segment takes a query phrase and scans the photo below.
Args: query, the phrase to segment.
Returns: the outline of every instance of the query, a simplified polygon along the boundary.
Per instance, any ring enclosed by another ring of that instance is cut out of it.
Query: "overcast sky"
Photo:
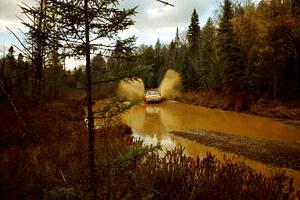
[[[169,0],[167,1],[175,5],[175,7],[166,6],[154,0],[122,0],[120,2],[121,6],[126,8],[138,6],[137,14],[134,18],[137,23],[121,35],[128,36],[135,35],[138,39],[136,44],[154,44],[158,37],[164,43],[168,43],[174,38],[177,26],[180,32],[182,32],[186,30],[190,21],[191,16],[193,9],[196,9],[198,13],[201,26],[204,25],[208,17],[214,15],[214,11],[218,8],[217,4],[217,0]],[[12,44],[19,44],[16,40],[5,28],[6,26],[14,30],[19,28],[23,28],[16,16],[22,17],[21,12],[17,5],[24,2],[31,6],[36,0],[0,0],[0,50],[4,50],[3,46],[8,47]]]
[[[139,38],[138,43],[154,44],[158,37],[159,37],[161,41],[166,42],[170,42],[175,35],[176,27],[178,27],[180,32],[186,30],[190,21],[191,16],[193,9],[196,9],[199,15],[199,19],[202,26],[204,25],[208,17],[214,15],[214,12],[217,8],[217,0],[169,0],[167,1],[175,5],[175,7],[165,6],[160,3],[153,0],[124,0],[120,5],[127,7],[131,7],[139,4],[138,10],[137,8],[138,13],[135,18],[136,24],[127,31],[127,32],[135,35]]]

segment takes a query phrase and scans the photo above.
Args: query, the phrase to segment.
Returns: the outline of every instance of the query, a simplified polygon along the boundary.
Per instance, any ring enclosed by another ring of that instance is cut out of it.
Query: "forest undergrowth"
[[[134,140],[131,135],[131,129],[119,123],[109,124],[95,131],[95,176],[98,199],[220,199],[220,196],[224,199],[295,199],[297,194],[292,185],[292,179],[283,173],[274,175],[270,177],[255,172],[242,163],[238,163],[226,158],[222,161],[217,160],[212,154],[208,153],[205,158],[195,160],[185,155],[183,147],[177,147],[161,156],[160,145],[154,146],[144,146],[142,141]],[[0,101],[0,134],[1,143],[0,154],[0,199],[87,199],[87,183],[87,132],[81,105],[73,100],[60,100],[42,103],[38,106],[34,106],[25,100],[16,100],[16,105],[24,117],[26,126],[21,125],[8,103],[4,101]]]
[[[258,96],[250,95],[246,93],[239,93],[225,94],[220,91],[214,90],[203,90],[201,91],[188,92],[184,92],[176,99],[179,101],[190,104],[202,106],[210,108],[215,108],[224,110],[228,110],[242,112],[269,117],[278,118],[283,118],[287,119],[300,120],[300,108],[299,110],[300,100],[284,100],[274,99],[270,97],[266,96]]]

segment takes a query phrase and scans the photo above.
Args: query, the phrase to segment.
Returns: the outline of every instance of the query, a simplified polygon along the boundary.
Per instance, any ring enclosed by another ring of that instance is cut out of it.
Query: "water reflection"
[[[214,148],[208,147],[186,139],[168,133],[174,130],[196,130],[203,129],[229,133],[241,135],[286,141],[296,141],[300,142],[300,130],[279,122],[274,121],[267,118],[233,112],[227,112],[215,109],[209,109],[196,106],[173,102],[166,102],[161,104],[147,105],[144,104],[135,106],[123,115],[122,119],[126,124],[132,128],[134,137],[143,139],[145,144],[151,144],[155,145],[159,142],[164,149],[171,149],[180,144],[185,148],[185,153],[190,156],[195,157],[204,157],[208,151],[215,155],[219,159],[223,159],[224,154],[228,157],[233,157],[234,155],[230,153],[224,153]],[[260,171],[266,174],[275,173],[279,169],[240,157],[239,160],[245,161],[249,165],[255,170]],[[287,169],[287,173],[294,177],[297,188],[300,188],[300,172]]]

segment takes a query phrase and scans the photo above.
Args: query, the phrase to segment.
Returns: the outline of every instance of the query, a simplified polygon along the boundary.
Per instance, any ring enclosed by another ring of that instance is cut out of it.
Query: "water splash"
[[[138,79],[130,80],[121,80],[118,85],[118,87],[116,93],[117,95],[125,98],[130,101],[138,99],[143,99],[144,97],[145,90],[143,81],[139,78]]]
[[[173,70],[168,70],[165,74],[163,79],[159,87],[159,91],[161,94],[162,98],[167,99],[174,99],[180,95],[181,87],[181,77],[179,73]]]
[[[174,99],[180,95],[181,87],[181,77],[179,73],[173,70],[168,70],[165,74],[163,79],[158,89],[163,99]],[[126,81],[124,80],[120,81],[117,89],[116,94],[125,98],[130,101],[138,99],[144,99],[145,89],[143,81],[139,78],[140,79]]]

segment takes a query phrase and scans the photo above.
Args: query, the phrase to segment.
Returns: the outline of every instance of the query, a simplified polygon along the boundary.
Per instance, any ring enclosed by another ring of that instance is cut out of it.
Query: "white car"
[[[162,101],[162,100],[161,96],[159,92],[155,90],[150,90],[146,92],[145,97],[145,102],[148,103],[158,103]]]

